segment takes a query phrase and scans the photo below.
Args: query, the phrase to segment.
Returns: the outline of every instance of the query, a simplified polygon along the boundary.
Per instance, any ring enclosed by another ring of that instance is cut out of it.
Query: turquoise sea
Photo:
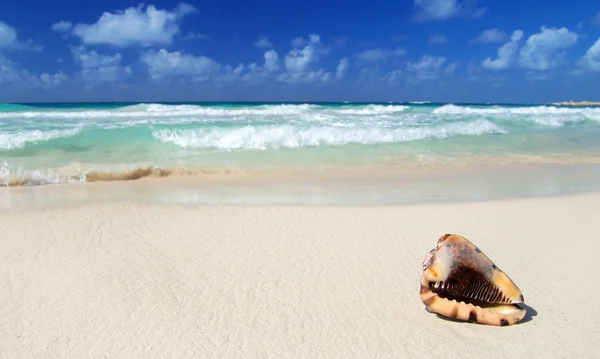
[[[564,107],[552,105],[456,104],[426,103],[150,103],[0,104],[0,185],[24,186],[86,181],[133,179],[149,175],[171,175],[239,170],[349,166],[376,166],[421,167],[458,164],[531,163],[596,163],[600,155],[600,107]]]

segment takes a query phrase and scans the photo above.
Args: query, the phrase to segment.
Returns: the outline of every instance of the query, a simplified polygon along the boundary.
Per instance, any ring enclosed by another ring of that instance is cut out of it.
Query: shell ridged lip
[[[420,294],[422,300],[431,311],[445,316],[484,324],[497,325],[504,325],[513,324],[524,318],[525,310],[516,304],[523,303],[523,296],[520,290],[509,277],[492,262],[483,252],[464,237],[457,235],[445,235],[440,238],[435,248],[429,252],[424,260]]]

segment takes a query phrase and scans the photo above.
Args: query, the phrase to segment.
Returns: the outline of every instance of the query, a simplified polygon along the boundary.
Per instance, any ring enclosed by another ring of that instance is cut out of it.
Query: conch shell
[[[483,324],[500,326],[511,325],[521,321],[527,310],[518,305],[524,302],[524,298],[520,290],[510,278],[501,270],[478,248],[465,238],[456,234],[446,234],[439,239],[435,248],[430,251],[423,262],[423,271],[421,279],[420,298],[430,311],[446,317]]]

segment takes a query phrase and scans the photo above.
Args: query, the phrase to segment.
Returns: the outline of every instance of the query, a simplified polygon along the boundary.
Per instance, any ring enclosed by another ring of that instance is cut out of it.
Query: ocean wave
[[[600,108],[567,108],[551,106],[514,107],[503,107],[481,108],[477,108],[453,105],[454,104],[448,104],[432,110],[434,114],[491,114],[524,115],[551,114],[576,114],[585,113],[600,114]]]
[[[82,128],[80,127],[60,130],[37,130],[21,131],[12,133],[8,132],[0,132],[0,150],[9,150],[23,147],[28,143],[35,143],[48,141],[53,139],[74,136],[81,132]]]
[[[95,119],[110,118],[114,119],[125,118],[161,118],[186,117],[216,117],[225,118],[254,116],[269,117],[301,116],[313,113],[348,115],[369,115],[390,114],[405,111],[409,106],[393,105],[386,106],[381,105],[351,106],[342,108],[326,107],[310,104],[292,104],[266,105],[243,107],[213,107],[194,105],[137,104],[116,109],[100,110],[82,110],[82,109],[62,111],[20,111],[0,112],[0,118],[21,118],[28,119],[33,118],[56,119]]]
[[[513,108],[507,107],[479,108],[466,107],[449,104],[435,109],[433,113],[439,115],[483,115],[492,116],[499,119],[506,118],[517,122],[524,121],[543,126],[557,127],[561,127],[567,124],[588,121],[595,121],[600,122],[600,108],[566,108],[550,106],[517,107]]]
[[[405,110],[409,109],[409,106],[397,105],[369,105],[365,107],[344,108],[334,109],[328,109],[327,112],[330,112],[343,115],[370,115],[391,114],[400,112],[404,112]]]
[[[380,128],[353,128],[322,126],[312,126],[304,128],[287,125],[280,125],[256,127],[250,126],[233,128],[177,130],[165,129],[153,131],[152,135],[158,140],[165,143],[170,143],[185,148],[213,148],[225,150],[231,150],[248,149],[257,150],[322,146],[330,146],[350,144],[378,144],[413,141],[431,138],[436,139],[442,139],[454,136],[469,135],[498,134],[507,132],[488,120],[478,120],[467,123],[455,123],[434,127],[384,129]]]

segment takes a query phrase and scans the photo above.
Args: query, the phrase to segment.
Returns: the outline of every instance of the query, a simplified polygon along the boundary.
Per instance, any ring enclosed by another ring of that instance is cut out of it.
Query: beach
[[[309,104],[259,103],[95,104],[9,104],[0,106],[0,276],[0,352],[3,358],[303,358],[491,357],[594,357],[596,319],[600,313],[594,301],[600,276],[593,270],[600,247],[597,240],[597,214],[600,209],[600,112],[596,108],[525,105],[401,103],[333,103]],[[419,296],[422,261],[441,236],[457,233],[470,240],[516,283],[524,295],[527,312],[523,322],[503,328],[446,320],[426,310]]]
[[[594,302],[600,275],[593,270],[600,247],[597,240],[597,214],[600,209],[600,193],[587,193],[569,196],[465,202],[377,206],[283,205],[153,204],[131,201],[96,202],[0,211],[0,225],[4,233],[0,246],[0,318],[0,351],[5,358],[267,358],[368,358],[431,356],[457,357],[594,357],[596,319],[600,313]],[[496,327],[446,320],[426,311],[418,296],[422,259],[444,233],[459,233],[472,241],[515,281],[523,292],[528,311],[524,321],[514,326]]]

